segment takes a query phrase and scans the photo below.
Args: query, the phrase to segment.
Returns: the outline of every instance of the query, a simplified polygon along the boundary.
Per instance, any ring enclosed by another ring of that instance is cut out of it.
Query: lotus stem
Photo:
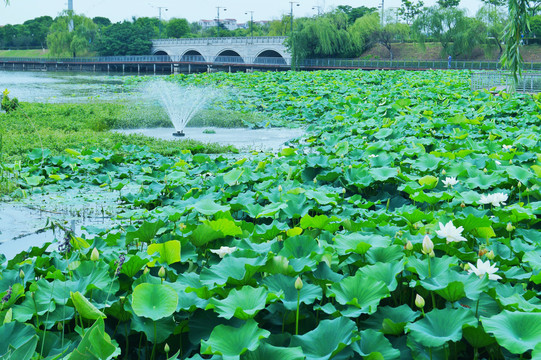
[[[296,318],[296,322],[295,335],[298,335],[298,331],[299,317],[300,297],[300,290],[297,290],[297,305]]]
[[[157,322],[153,321],[154,329],[154,342],[152,350],[151,359],[152,360],[154,360],[155,356],[156,345],[157,341],[157,330],[156,323]]]

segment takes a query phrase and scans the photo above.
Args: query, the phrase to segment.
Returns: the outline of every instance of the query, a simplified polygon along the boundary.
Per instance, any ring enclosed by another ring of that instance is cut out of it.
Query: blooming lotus
[[[477,266],[471,265],[473,264],[468,263],[470,268],[468,270],[469,273],[474,273],[481,278],[483,278],[487,273],[490,280],[498,280],[502,278],[500,276],[495,274],[495,272],[499,270],[499,269],[495,267],[495,264],[491,265],[489,260],[485,261],[487,262],[482,262],[480,258],[477,261]]]
[[[446,177],[446,179],[442,181],[445,187],[452,187],[458,183],[458,180],[454,177]]]
[[[217,254],[220,258],[224,258],[224,256],[230,254],[238,249],[236,248],[238,247],[233,247],[221,246],[220,249],[211,249],[210,251],[215,254]]]
[[[461,225],[459,228],[455,227],[451,220],[448,223],[444,225],[440,222],[439,224],[440,230],[436,230],[437,235],[442,238],[446,238],[447,243],[452,242],[456,242],[467,241],[461,234],[464,229]]]
[[[508,199],[508,195],[503,193],[496,193],[492,194],[486,195],[481,195],[481,199],[477,202],[480,204],[491,204],[496,207],[502,205],[506,205],[505,202]]]

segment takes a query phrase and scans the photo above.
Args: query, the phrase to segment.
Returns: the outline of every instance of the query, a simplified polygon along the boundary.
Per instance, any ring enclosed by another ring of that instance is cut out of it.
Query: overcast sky
[[[220,18],[234,18],[240,23],[250,21],[250,13],[244,14],[248,11],[253,11],[254,21],[279,19],[284,14],[290,12],[290,0],[146,0],[73,0],[75,13],[91,17],[101,16],[109,18],[113,22],[129,20],[133,17],[159,17],[159,7],[166,7],[161,10],[162,19],[167,20],[175,17],[187,19],[191,22],[201,19],[212,19],[217,17],[217,6],[226,7],[226,10],[220,9]],[[55,17],[63,10],[67,8],[67,0],[10,0],[10,5],[5,7],[2,0],[0,0],[0,25],[22,23],[26,20],[45,15]],[[294,16],[312,16],[318,12],[312,8],[319,6],[327,11],[339,5],[377,7],[381,4],[381,0],[364,0],[360,1],[336,0],[296,0],[300,5],[294,7]],[[474,15],[481,4],[481,0],[462,0],[461,6],[469,9],[470,15]],[[384,0],[384,8],[399,7],[402,0]],[[436,0],[424,0],[427,6],[435,4]]]

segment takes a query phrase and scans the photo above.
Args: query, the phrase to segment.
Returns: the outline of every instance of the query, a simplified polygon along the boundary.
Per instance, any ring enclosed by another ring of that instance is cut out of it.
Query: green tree
[[[437,3],[440,7],[445,8],[456,8],[460,4],[460,0],[438,0]]]
[[[127,21],[123,21],[125,22],[113,24],[102,31],[101,35],[94,48],[101,56],[112,56],[135,55],[149,54],[152,46],[151,38],[153,34],[149,34],[144,23],[138,23]]]
[[[96,17],[92,18],[92,20],[100,29],[111,25],[111,22],[109,18],[103,17],[97,16],[99,17]]]
[[[420,0],[414,3],[413,1],[407,0],[402,0],[402,5],[398,8],[398,13],[404,20],[408,24],[412,24],[415,20],[422,12],[424,7],[424,3]]]
[[[509,0],[509,21],[504,31],[506,47],[505,51],[501,58],[501,62],[506,68],[510,70],[516,83],[517,82],[522,70],[523,60],[520,51],[520,47],[523,34],[527,33],[529,27],[528,20],[529,0]]]
[[[173,18],[167,22],[166,27],[166,32],[168,37],[173,38],[177,38],[186,37],[190,32],[190,25],[186,19]]]
[[[484,25],[481,21],[466,16],[465,10],[454,8],[444,8],[435,6],[426,9],[415,21],[412,26],[412,31],[420,43],[423,45],[428,38],[441,43],[442,47],[442,56],[451,55],[454,57],[460,56],[469,57],[476,46],[480,45],[484,42],[486,34],[486,29]]]
[[[49,31],[49,29],[53,22],[53,19],[49,16],[43,16],[30,20],[25,21],[23,24],[27,29],[31,37],[31,46],[40,46],[45,49],[47,35]]]
[[[87,55],[93,42],[95,41],[98,27],[91,19],[82,15],[70,14],[67,11],[55,19],[50,28],[50,31],[47,37],[47,44],[52,56],[72,56],[74,57]]]
[[[485,41],[485,49],[488,53],[494,48],[498,48],[498,57],[502,56],[503,50],[502,44],[503,40],[505,26],[508,20],[507,17],[507,13],[501,8],[487,4],[484,4],[478,11],[476,15],[477,19],[485,23],[487,32],[487,37]]]
[[[358,49],[359,54],[368,49],[374,44],[377,40],[374,35],[381,25],[380,20],[379,13],[375,12],[366,15],[356,20],[356,21],[348,30],[352,37],[355,44],[355,48]]]
[[[392,44],[399,39],[403,39],[409,36],[410,28],[407,24],[399,23],[388,23],[382,28],[378,28],[374,33],[374,37],[375,41],[383,45],[389,52],[391,61],[393,59]]]
[[[346,5],[339,5],[335,11],[342,12],[347,15],[348,22],[350,25],[354,24],[356,20],[366,15],[374,12],[378,10],[375,8],[371,8],[363,6],[354,8],[352,6]]]

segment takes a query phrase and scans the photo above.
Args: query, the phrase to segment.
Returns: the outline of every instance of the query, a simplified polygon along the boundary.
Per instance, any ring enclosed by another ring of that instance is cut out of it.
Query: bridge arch
[[[273,49],[268,49],[262,51],[258,53],[254,59],[254,63],[256,64],[260,64],[285,65],[286,61],[284,55],[277,51]]]
[[[220,52],[215,56],[214,61],[217,62],[238,63],[245,63],[245,62],[242,56],[236,51],[232,49],[228,49],[227,48],[220,50]]]
[[[192,49],[188,49],[188,50],[184,52],[181,56],[181,60],[179,61],[190,61],[205,62],[206,60],[204,56],[198,50]]]
[[[172,53],[171,55],[167,50],[156,48],[158,49],[154,49],[154,52],[153,50],[152,55],[166,55],[170,57],[171,57]]]

